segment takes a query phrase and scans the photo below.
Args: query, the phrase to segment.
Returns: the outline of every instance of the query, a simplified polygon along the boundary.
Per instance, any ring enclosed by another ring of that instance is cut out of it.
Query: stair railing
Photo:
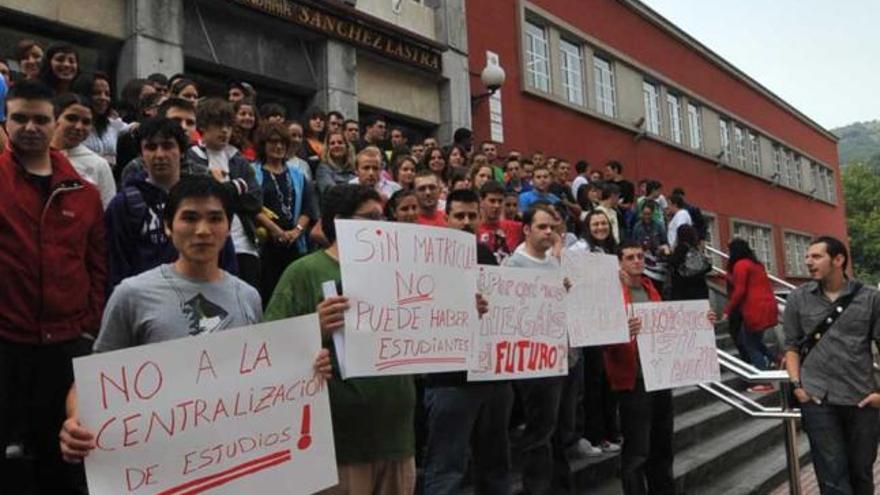
[[[790,495],[801,495],[799,452],[797,446],[797,434],[796,425],[801,416],[800,411],[793,408],[790,399],[792,391],[787,370],[762,370],[721,349],[716,349],[720,366],[749,383],[778,384],[781,407],[771,407],[765,406],[736,390],[720,382],[709,382],[698,385],[699,387],[729,405],[753,418],[762,419],[774,419],[783,421],[789,488]],[[796,287],[788,282],[768,274],[771,281],[790,290]],[[725,259],[729,258],[726,253],[706,245],[705,250],[709,253],[717,255]],[[775,295],[780,316],[784,312],[786,300],[778,295]],[[713,266],[713,271],[726,276],[726,271],[719,267]]]

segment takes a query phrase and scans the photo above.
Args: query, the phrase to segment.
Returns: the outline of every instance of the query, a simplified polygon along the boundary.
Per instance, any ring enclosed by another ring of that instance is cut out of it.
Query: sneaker
[[[569,456],[577,458],[592,457],[602,455],[602,449],[594,446],[585,438],[581,438],[573,445],[568,450]]]
[[[765,393],[770,392],[774,390],[773,386],[769,384],[758,384],[760,385],[755,385],[748,388],[747,391],[751,393]]]
[[[603,440],[600,445],[603,452],[608,453],[615,453],[621,451],[621,444],[611,442],[607,440]]]

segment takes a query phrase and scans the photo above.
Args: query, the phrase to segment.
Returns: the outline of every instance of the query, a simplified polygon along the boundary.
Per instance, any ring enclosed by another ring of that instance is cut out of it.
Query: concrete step
[[[676,414],[680,414],[695,408],[711,403],[719,402],[716,398],[704,391],[697,386],[689,386],[685,387],[680,387],[673,390],[673,401]],[[721,375],[721,382],[737,390],[745,390],[749,385],[733,373],[722,370]]]
[[[748,418],[742,412],[731,406],[712,397],[713,400],[708,402],[704,405],[685,412],[676,414],[674,426],[674,446],[676,453],[693,445],[703,441],[708,437]],[[779,403],[777,391],[758,394],[747,392],[745,395],[765,406],[775,405]],[[701,390],[705,395],[709,394]]]

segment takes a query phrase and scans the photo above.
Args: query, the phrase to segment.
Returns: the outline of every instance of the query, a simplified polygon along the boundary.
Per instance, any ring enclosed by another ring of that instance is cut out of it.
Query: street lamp
[[[486,65],[483,69],[480,77],[483,84],[488,90],[487,92],[481,94],[475,95],[471,97],[472,109],[482,100],[491,96],[502,86],[505,80],[506,76],[505,72],[502,67],[494,63],[487,61]]]

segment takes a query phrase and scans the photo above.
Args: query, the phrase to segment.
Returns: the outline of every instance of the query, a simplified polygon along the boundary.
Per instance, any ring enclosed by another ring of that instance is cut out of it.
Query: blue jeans
[[[880,414],[877,409],[871,407],[843,406],[809,403],[801,404],[803,426],[808,435],[814,467],[822,495],[870,495],[874,494],[873,465],[877,455]]]
[[[764,331],[750,331],[743,325],[738,335],[738,345],[745,351],[747,359],[756,367],[762,370],[767,370],[771,362],[775,361],[776,357],[766,346],[763,341]]]
[[[440,387],[428,387],[425,391],[428,435],[425,450],[424,495],[456,494],[461,492],[461,487],[468,465],[468,451],[470,446],[472,452],[475,493],[491,495],[508,495],[510,491],[510,461],[508,433],[509,419],[513,403],[513,390],[508,382],[496,383],[473,383],[462,386]]]

